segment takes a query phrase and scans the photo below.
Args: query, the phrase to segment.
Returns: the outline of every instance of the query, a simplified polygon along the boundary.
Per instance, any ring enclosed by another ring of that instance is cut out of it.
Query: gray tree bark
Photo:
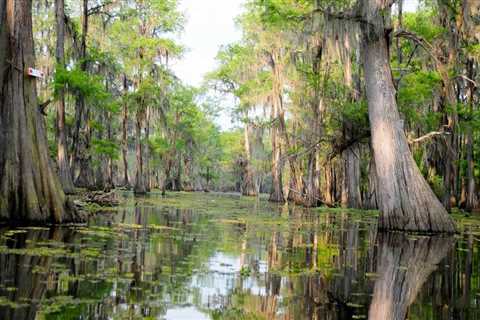
[[[147,187],[145,178],[144,157],[144,151],[142,138],[143,122],[144,124],[145,113],[141,105],[140,110],[137,110],[136,117],[136,125],[135,129],[136,141],[136,175],[134,189],[134,194],[142,195],[147,193]]]
[[[75,190],[72,178],[72,174],[70,168],[67,151],[68,150],[66,138],[65,121],[65,92],[63,88],[58,91],[57,116],[56,122],[57,126],[57,161],[59,177],[63,187],[64,192],[67,194],[71,194],[75,193]],[[55,0],[56,26],[57,35],[56,50],[56,55],[57,65],[63,68],[65,65],[65,51],[64,47],[65,33],[65,21],[64,0]]]
[[[359,209],[363,207],[360,187],[361,181],[360,158],[360,149],[358,144],[354,144],[342,152],[343,168],[342,190],[341,199],[341,203],[342,207]],[[360,101],[361,94],[360,75],[355,75],[356,81],[354,81],[354,73],[351,53],[355,51],[355,47],[350,43],[350,29],[346,26],[343,35],[343,50],[340,51],[344,66],[344,77],[346,85],[350,92],[349,97],[352,103]],[[344,119],[343,124],[343,136],[346,142],[353,139],[355,134],[354,124],[348,119]],[[357,63],[360,64],[360,59],[359,50],[357,50]]]
[[[44,120],[38,108],[35,78],[26,76],[25,71],[28,67],[33,67],[35,63],[32,28],[32,1],[1,0],[0,5],[0,140],[0,220],[6,220],[13,223],[35,222],[40,223],[48,222],[57,223],[76,221],[78,217],[70,206],[63,191],[58,177],[54,171],[48,152]]]
[[[74,180],[74,184],[78,187],[95,190],[94,175],[92,167],[90,150],[91,136],[90,111],[83,96],[79,95],[77,99],[75,118],[76,123],[75,126],[73,143],[73,154],[74,158],[73,165],[78,174]],[[86,59],[87,55],[87,37],[89,26],[88,0],[83,0],[82,5],[82,25],[81,48],[80,52],[81,68],[83,72],[87,71],[87,63]]]
[[[285,202],[285,197],[283,191],[282,174],[283,166],[281,144],[281,133],[282,135],[281,124],[279,119],[282,112],[279,99],[279,92],[273,92],[272,97],[272,103],[271,120],[274,122],[271,128],[272,150],[272,190],[268,201],[277,202]],[[272,65],[274,64],[273,57],[272,59]],[[271,69],[275,69],[273,65]]]
[[[247,196],[257,196],[257,193],[255,181],[255,176],[254,169],[252,165],[252,156],[250,138],[250,131],[251,123],[246,122],[244,126],[244,139],[245,151],[246,157],[244,165],[243,163],[244,169],[244,176],[242,190],[242,195]]]
[[[122,119],[122,150],[123,172],[123,178],[122,185],[128,189],[130,189],[130,185],[128,171],[128,114],[128,106],[126,102],[123,106]],[[128,87],[126,75],[124,75],[123,83],[124,90],[126,94],[128,91]]]
[[[390,65],[387,28],[384,20],[389,18],[384,16],[390,9],[384,1],[370,0],[363,0],[362,12],[363,20],[362,25],[364,48],[364,65],[367,97],[377,177],[377,199],[381,212],[379,223],[379,229],[426,232],[456,232],[454,223],[421,174],[414,160],[409,148],[396,102],[395,93]]]

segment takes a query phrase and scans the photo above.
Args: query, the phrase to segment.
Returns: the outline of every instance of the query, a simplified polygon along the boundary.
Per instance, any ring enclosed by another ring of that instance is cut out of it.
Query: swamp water
[[[479,319],[480,282],[479,263],[480,219],[457,216],[460,233],[453,237],[427,237],[398,234],[376,234],[376,213],[334,210],[313,210],[269,204],[265,201],[230,195],[171,193],[165,199],[154,193],[144,199],[125,194],[123,205],[115,211],[99,215],[85,227],[41,228],[0,228],[0,319],[167,319],[171,320],[236,319],[330,319]]]

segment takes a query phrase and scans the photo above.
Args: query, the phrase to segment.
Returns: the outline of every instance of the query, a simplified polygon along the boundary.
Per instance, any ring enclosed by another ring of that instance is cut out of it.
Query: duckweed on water
[[[3,264],[17,267],[3,270],[0,282],[0,320],[10,310],[33,306],[37,319],[122,318],[151,318],[172,319],[169,312],[183,318],[220,319],[274,319],[274,313],[283,320],[311,319],[315,313],[337,318],[339,313],[346,314],[352,319],[364,319],[372,300],[374,285],[382,278],[381,255],[376,228],[377,212],[321,208],[312,210],[291,206],[275,205],[262,200],[233,195],[170,193],[165,198],[156,193],[143,198],[134,198],[131,194],[123,193],[123,204],[117,208],[115,214],[92,217],[88,227],[3,229],[0,233],[0,260]],[[477,279],[478,261],[469,257],[477,252],[480,235],[480,218],[456,213],[460,233],[455,236],[456,247],[438,269],[448,273],[457,272],[462,279]],[[411,317],[421,319],[424,306],[431,305],[428,282],[416,297],[412,297]],[[411,245],[399,253],[402,259],[417,252],[425,243],[425,237],[411,235],[395,243]],[[415,273],[416,268],[410,268],[411,260],[402,260],[391,272]],[[480,285],[472,280],[469,288],[472,307],[479,296]],[[431,281],[437,284],[443,281],[440,273],[432,270]],[[437,297],[435,303],[456,304],[448,297]],[[450,265],[466,266],[470,262],[471,268],[451,268]],[[23,279],[17,284],[14,279]]]

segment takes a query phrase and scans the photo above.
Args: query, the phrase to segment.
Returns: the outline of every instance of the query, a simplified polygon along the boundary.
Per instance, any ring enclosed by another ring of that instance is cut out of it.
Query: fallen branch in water
[[[115,192],[108,192],[108,193],[100,191],[95,191],[97,192],[92,192],[86,193],[83,200],[86,202],[91,203],[95,203],[101,206],[116,206],[119,204],[119,200]]]

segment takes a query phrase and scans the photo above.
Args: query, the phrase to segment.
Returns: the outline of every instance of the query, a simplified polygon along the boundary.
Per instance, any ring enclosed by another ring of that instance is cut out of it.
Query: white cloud
[[[241,6],[244,0],[181,0],[181,10],[185,12],[188,20],[183,34],[180,41],[187,47],[188,51],[180,61],[175,61],[172,67],[178,76],[187,83],[193,85],[199,85],[203,78],[204,74],[214,69],[215,65],[215,57],[220,46],[239,40],[241,37],[241,32],[235,27],[234,18],[241,13]]]

